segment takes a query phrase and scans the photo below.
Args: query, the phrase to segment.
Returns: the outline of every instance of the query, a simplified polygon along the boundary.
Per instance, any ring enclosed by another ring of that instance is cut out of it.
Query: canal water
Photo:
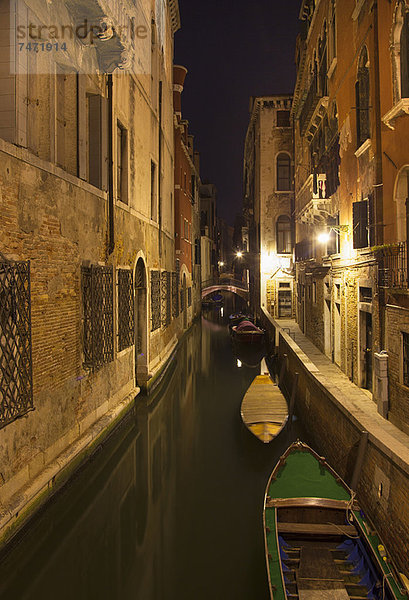
[[[258,366],[237,365],[225,319],[218,310],[206,313],[184,338],[163,379],[152,395],[140,398],[135,410],[82,470],[39,514],[0,557],[0,598],[6,600],[265,600],[269,597],[265,563],[262,518],[264,492],[269,475],[277,459],[291,441],[299,437],[306,439],[296,421],[269,445],[264,445],[251,435],[241,421],[240,408],[244,393],[259,370]]]

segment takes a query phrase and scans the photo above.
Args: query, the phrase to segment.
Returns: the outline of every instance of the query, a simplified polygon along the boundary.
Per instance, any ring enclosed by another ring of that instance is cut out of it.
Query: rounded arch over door
[[[148,374],[148,326],[147,303],[147,278],[145,262],[142,257],[138,257],[135,268],[134,283],[135,313],[135,378],[138,383],[146,383]]]

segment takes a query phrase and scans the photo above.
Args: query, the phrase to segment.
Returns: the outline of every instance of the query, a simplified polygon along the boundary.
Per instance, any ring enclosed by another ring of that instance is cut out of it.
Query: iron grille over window
[[[151,271],[151,330],[154,331],[161,327],[161,288],[160,271]]]
[[[161,296],[162,304],[161,309],[162,321],[162,325],[166,326],[170,324],[171,318],[171,274],[168,272],[163,272],[161,275]]]
[[[172,314],[173,318],[177,318],[177,317],[179,313],[178,292],[179,291],[178,284],[178,274],[176,273],[172,273]]]
[[[133,284],[133,274],[131,270],[120,269],[118,273],[118,348],[120,352],[134,344],[134,307]]]
[[[0,393],[0,429],[33,409],[32,365],[31,342],[31,309],[30,286],[30,262],[11,262],[4,259],[0,253]]]
[[[192,303],[192,288],[190,287],[188,287],[187,292],[187,303],[188,307],[191,307]]]
[[[82,267],[82,287],[84,314],[84,366],[93,370],[99,369],[104,364],[112,361],[114,357],[113,338],[113,266],[96,266]]]
[[[185,291],[182,285],[182,287],[180,290],[180,312],[183,312],[185,307]]]
[[[409,334],[404,332],[402,333],[403,339],[403,383],[404,385],[409,387]]]

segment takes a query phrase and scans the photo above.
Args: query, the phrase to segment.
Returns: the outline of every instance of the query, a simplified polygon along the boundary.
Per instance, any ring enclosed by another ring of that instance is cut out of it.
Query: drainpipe
[[[375,172],[376,184],[374,188],[375,240],[375,245],[381,245],[383,242],[383,180],[382,157],[381,118],[381,111],[380,96],[381,92],[380,79],[379,39],[378,4],[377,0],[373,0],[374,47],[374,93],[375,125],[376,149],[376,155]],[[380,350],[385,349],[385,329],[384,325],[385,315],[385,292],[378,287],[379,311],[379,342]]]
[[[112,254],[115,248],[114,215],[114,201],[113,178],[113,81],[112,74],[108,74],[107,88],[108,94],[108,255]]]
[[[159,114],[159,135],[158,154],[159,152],[158,161],[158,217],[159,233],[158,231],[159,239],[159,256],[162,256],[162,211],[161,184],[162,162],[162,94],[163,82],[159,80],[159,108],[158,106]]]

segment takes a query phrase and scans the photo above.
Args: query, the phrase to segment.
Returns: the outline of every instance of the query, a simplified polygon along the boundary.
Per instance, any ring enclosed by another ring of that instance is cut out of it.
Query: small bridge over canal
[[[247,301],[249,300],[249,291],[248,284],[242,280],[229,277],[222,277],[206,281],[202,283],[202,299],[209,295],[213,294],[213,293],[226,291],[234,293],[238,295],[242,298]]]

